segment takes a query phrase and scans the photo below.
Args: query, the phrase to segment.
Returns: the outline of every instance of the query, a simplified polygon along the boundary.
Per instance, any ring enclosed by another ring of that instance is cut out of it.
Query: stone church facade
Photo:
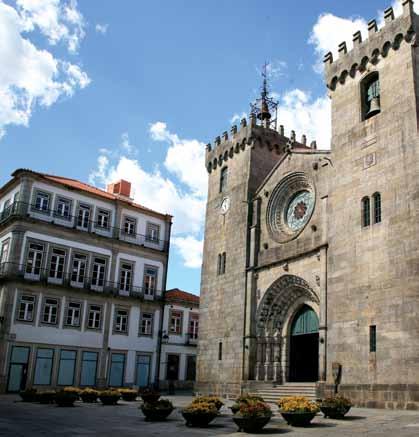
[[[201,291],[197,378],[196,391],[232,395],[257,387],[297,382],[316,383],[318,397],[333,392],[335,382],[339,382],[339,392],[350,397],[358,405],[395,408],[419,408],[419,200],[418,81],[419,53],[416,41],[419,18],[414,12],[412,0],[403,0],[403,15],[395,19],[392,8],[385,10],[385,26],[379,30],[375,21],[369,22],[369,36],[364,42],[359,31],[353,35],[354,48],[349,52],[345,42],[339,46],[339,58],[334,60],[331,52],[325,56],[325,79],[332,105],[332,149],[319,150],[314,141],[309,146],[305,135],[298,142],[294,132],[285,137],[283,126],[274,127],[262,92],[261,109],[207,146],[206,163],[209,181]]]

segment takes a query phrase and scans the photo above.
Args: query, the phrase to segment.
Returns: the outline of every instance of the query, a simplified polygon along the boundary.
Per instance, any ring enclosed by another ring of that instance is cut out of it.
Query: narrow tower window
[[[222,359],[222,346],[223,346],[222,342],[219,342],[218,353],[218,360],[221,361]]]
[[[382,218],[381,209],[381,194],[377,192],[373,195],[374,211],[374,223],[381,223]]]
[[[363,227],[367,227],[370,226],[370,201],[369,197],[366,197],[362,199],[362,225]]]
[[[369,329],[370,333],[370,352],[376,352],[376,325],[371,325]]]
[[[228,174],[228,169],[227,167],[223,167],[220,174],[220,193],[224,192],[226,190]]]
[[[368,119],[376,115],[381,112],[380,97],[380,84],[378,72],[374,72],[366,77],[362,82],[361,85],[362,110],[363,120]]]

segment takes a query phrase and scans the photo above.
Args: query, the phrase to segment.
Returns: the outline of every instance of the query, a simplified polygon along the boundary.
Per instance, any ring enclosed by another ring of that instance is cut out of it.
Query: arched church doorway
[[[294,319],[291,327],[290,352],[289,381],[294,382],[314,382],[318,381],[319,363],[319,321],[317,315],[313,309],[305,304],[297,313]]]

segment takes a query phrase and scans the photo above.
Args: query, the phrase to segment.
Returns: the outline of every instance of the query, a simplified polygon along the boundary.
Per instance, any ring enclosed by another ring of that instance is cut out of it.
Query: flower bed
[[[28,389],[26,390],[20,391],[20,396],[23,402],[35,402],[38,400],[37,397],[37,390],[35,389]]]
[[[247,398],[245,402],[241,402],[239,410],[233,417],[233,421],[235,422],[238,427],[239,432],[242,431],[249,433],[253,433],[262,430],[265,425],[269,422],[272,416],[272,412],[268,404],[257,400]]]
[[[142,399],[144,403],[148,403],[151,404],[155,403],[159,400],[160,396],[160,392],[157,391],[151,388],[145,388],[139,390],[139,394]]]
[[[116,405],[121,396],[119,391],[118,390],[110,389],[111,390],[106,390],[99,392],[99,398],[103,405]]]
[[[99,395],[99,391],[89,388],[85,388],[87,389],[82,390],[80,394],[80,397],[84,403],[92,403],[97,402],[98,397]]]
[[[213,404],[217,410],[218,412],[224,404],[219,397],[215,396],[197,396],[192,402],[192,404],[203,403],[201,402],[206,403]]]
[[[126,401],[131,402],[136,401],[138,395],[138,391],[134,389],[126,388],[121,388],[123,389],[119,389],[119,391],[121,395],[123,400]]]
[[[289,397],[280,399],[277,403],[279,409],[281,414],[284,419],[289,425],[296,426],[308,426],[319,410],[319,407],[317,403],[309,400],[307,398],[295,396],[296,397]]]
[[[249,395],[244,394],[236,399],[234,404],[230,407],[231,411],[235,414],[240,410],[240,406],[243,404],[247,404],[248,402],[255,401],[264,402],[263,398],[259,396],[255,396]]]
[[[326,418],[341,419],[347,414],[352,406],[352,404],[350,400],[344,397],[340,396],[333,396],[335,397],[330,397],[322,400],[320,404],[320,409]]]
[[[151,404],[145,402],[140,408],[145,416],[145,420],[150,421],[160,421],[164,420],[171,414],[174,409],[173,405],[170,401],[165,399],[161,399],[156,402]]]
[[[215,403],[200,402],[196,402],[189,405],[189,406],[182,410],[182,414],[186,422],[186,426],[190,426],[203,427],[208,426],[209,423],[215,419],[218,414],[218,411],[214,404]]]
[[[56,393],[55,397],[55,401],[58,406],[63,407],[69,407],[74,406],[74,402],[79,399],[79,394],[74,391],[66,391],[65,389]]]

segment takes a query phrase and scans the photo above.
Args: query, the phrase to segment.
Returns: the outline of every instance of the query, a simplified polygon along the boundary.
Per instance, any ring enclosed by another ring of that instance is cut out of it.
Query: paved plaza
[[[60,408],[53,405],[43,405],[20,402],[17,396],[3,395],[0,399],[0,436],[12,436],[16,437],[31,436],[113,436],[164,436],[175,435],[179,437],[188,436],[242,436],[251,434],[238,433],[232,420],[230,410],[224,406],[220,416],[207,428],[189,428],[185,426],[179,410],[192,399],[188,396],[176,396],[168,397],[178,408],[166,422],[155,423],[145,422],[142,414],[138,409],[140,402],[131,403],[123,402],[114,407],[97,404],[93,405],[78,403],[72,408]],[[322,437],[337,436],[341,437],[374,436],[397,437],[401,436],[419,437],[419,412],[353,408],[345,420],[326,420],[319,414],[309,428],[293,428],[288,426],[277,413],[266,428],[257,435],[272,436],[287,435],[291,437],[304,437],[309,436]]]

